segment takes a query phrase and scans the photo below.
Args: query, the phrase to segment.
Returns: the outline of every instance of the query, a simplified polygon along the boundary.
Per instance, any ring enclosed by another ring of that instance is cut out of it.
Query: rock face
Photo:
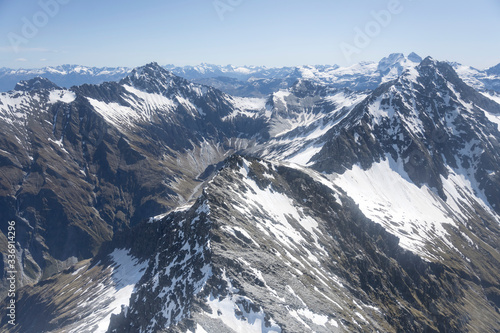
[[[298,79],[288,89],[275,92],[264,98],[236,98],[213,88],[188,82],[154,63],[135,69],[119,82],[79,86],[67,91],[40,79],[20,84],[19,90],[0,95],[0,169],[0,203],[1,248],[6,248],[6,221],[16,220],[21,282],[18,298],[19,324],[13,328],[2,321],[1,331],[16,332],[62,331],[133,332],[498,332],[500,297],[500,144],[500,105],[464,83],[450,65],[426,58],[416,67],[417,56],[406,57],[395,54],[378,64],[387,79],[371,92],[336,89],[313,80]]]

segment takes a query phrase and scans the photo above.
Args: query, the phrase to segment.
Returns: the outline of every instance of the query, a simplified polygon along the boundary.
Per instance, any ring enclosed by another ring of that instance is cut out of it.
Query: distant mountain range
[[[162,67],[181,77],[197,83],[212,86],[234,96],[247,97],[261,97],[276,91],[290,87],[300,78],[310,80],[336,88],[349,88],[355,90],[375,89],[379,84],[395,78],[405,69],[418,65],[422,59],[419,55],[412,53],[406,56],[400,53],[395,53],[384,58],[379,62],[364,62],[347,67],[340,67],[336,65],[325,65],[273,68],[269,68],[262,66],[223,66],[207,64],[203,64],[196,66],[182,66],[166,65]],[[110,67],[100,68],[75,65],[64,65],[53,67],[47,67],[39,69],[22,69],[16,70],[4,68],[0,68],[0,91],[10,91],[20,80],[28,80],[36,76],[40,76],[48,79],[61,87],[67,88],[84,84],[97,84],[109,81],[118,81],[130,73],[133,69],[124,67]],[[465,82],[477,89],[483,91],[492,90],[500,93],[500,64],[485,70],[479,70],[472,67],[456,63],[450,63]]]

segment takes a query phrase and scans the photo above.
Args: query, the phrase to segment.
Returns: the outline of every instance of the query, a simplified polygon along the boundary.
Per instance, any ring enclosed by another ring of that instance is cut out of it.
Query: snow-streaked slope
[[[156,110],[163,110],[168,111],[174,108],[175,104],[173,100],[162,95],[155,93],[147,93],[133,87],[129,85],[124,85],[124,87],[131,95],[130,97],[126,95],[124,97],[131,105],[135,109],[139,109],[145,113],[150,114]],[[133,98],[135,95],[136,99]]]
[[[52,105],[58,102],[68,104],[74,101],[76,97],[75,93],[73,91],[62,89],[58,89],[42,94],[37,94],[27,91],[15,91],[4,93],[0,93],[0,118],[4,121],[12,124],[17,123],[19,127],[24,127],[28,118],[32,117],[35,112],[47,112]]]
[[[270,127],[269,132],[272,138],[263,145],[253,149],[258,151],[259,156],[273,160],[286,160],[303,165],[308,165],[312,157],[322,149],[324,142],[322,137],[348,116],[354,107],[366,98],[367,94],[363,93],[357,93],[347,90],[333,90],[321,98],[314,99],[309,97],[298,98],[289,91],[281,91],[272,95],[274,107],[268,111],[271,115],[269,123]]]
[[[23,121],[25,120],[27,114],[25,110],[30,107],[31,103],[35,101],[39,101],[38,97],[33,97],[28,93],[22,92],[17,94],[5,93],[0,93],[0,116],[4,122],[14,124],[12,123]]]
[[[497,103],[500,104],[500,93],[489,91],[491,92],[482,92],[483,95],[491,99]]]
[[[113,102],[109,103],[104,102],[88,97],[88,100],[96,112],[103,116],[106,121],[114,126],[118,128],[129,128],[133,127],[136,122],[144,121],[145,122],[149,120],[146,114],[139,112],[139,110]]]
[[[400,238],[401,246],[424,257],[429,255],[425,248],[429,244],[436,238],[447,240],[448,234],[442,225],[446,224],[455,225],[456,217],[454,211],[444,202],[426,185],[419,187],[411,182],[403,167],[401,161],[395,162],[389,155],[386,160],[373,164],[370,169],[364,170],[356,165],[350,170],[341,175],[332,176],[333,183],[339,186],[352,198],[358,203],[360,208],[367,217],[382,225],[390,232]]]
[[[255,118],[261,115],[266,114],[266,106],[267,98],[260,98],[240,97],[232,96],[231,99],[234,109],[232,113],[224,117],[223,120],[226,121],[232,119],[236,117],[241,116],[249,118]]]
[[[218,245],[213,248],[214,256],[222,255],[235,262],[225,268],[223,278],[227,283],[228,295],[215,300],[209,296],[208,303],[213,310],[219,310],[218,316],[212,315],[229,327],[235,328],[243,323],[235,319],[235,311],[234,301],[243,296],[251,298],[246,303],[259,300],[253,314],[248,314],[247,321],[253,323],[256,313],[267,312],[270,304],[277,304],[283,308],[279,315],[281,320],[286,316],[288,330],[296,331],[337,332],[339,325],[336,320],[336,315],[348,310],[349,306],[345,299],[351,299],[342,279],[325,266],[330,244],[323,220],[313,216],[304,204],[310,200],[304,197],[299,200],[290,193],[275,188],[273,184],[280,184],[282,180],[280,174],[290,167],[289,163],[259,161],[254,159],[239,158],[238,168],[224,170],[224,178],[228,181],[223,196],[226,208],[234,211],[226,222],[219,206],[213,216],[215,224],[222,224],[219,234],[224,240],[224,245],[234,243],[231,247],[239,247],[242,243],[247,250],[243,251],[221,249]],[[320,183],[328,184],[334,192],[335,202],[340,205],[342,193],[334,188],[323,176],[313,171],[296,166],[296,168]],[[247,327],[244,331],[269,332],[281,330],[278,325],[268,324],[264,327]],[[318,283],[318,287],[305,294],[303,287],[310,277]],[[275,266],[286,267],[286,273],[278,277],[276,269],[267,269],[265,261]],[[351,313],[353,317],[358,310],[365,317],[373,316],[372,310],[361,306]],[[215,178],[207,192],[223,190],[218,188],[221,184],[222,178]],[[362,323],[363,327],[370,327],[370,321],[365,319]],[[321,300],[321,310],[315,306],[315,300]],[[216,193],[216,199],[222,194]],[[202,314],[199,318],[210,315]],[[259,258],[265,258],[264,262]],[[248,312],[248,306],[244,312]]]
[[[288,331],[299,332],[342,332],[344,327],[356,324],[363,328],[384,326],[370,318],[382,318],[377,309],[360,300],[352,301],[353,297],[342,278],[332,271],[332,262],[328,257],[333,245],[326,221],[311,214],[307,197],[300,198],[273,185],[282,183],[281,174],[301,169],[290,168],[279,162],[269,162],[232,156],[229,163],[236,161],[237,165],[224,168],[210,183],[196,203],[187,210],[176,212],[155,223],[163,226],[165,240],[155,257],[150,260],[150,266],[141,286],[132,297],[131,308],[121,314],[129,313],[124,324],[116,326],[118,331],[131,322],[135,331],[154,332],[161,328],[184,332],[210,332],[225,331],[267,333]],[[335,192],[331,198],[337,207],[342,207],[343,193],[332,186],[325,177],[311,170],[302,169],[300,177],[313,177],[314,181],[325,182]],[[145,317],[142,311],[151,307],[156,310]],[[267,186],[262,184],[262,180],[269,182]],[[307,186],[324,186],[307,183]],[[311,279],[315,281],[314,288],[310,283]],[[209,238],[209,244],[202,245]]]
[[[50,92],[49,99],[49,103],[54,103],[58,102],[69,103],[73,102],[76,98],[76,96],[74,92],[66,90],[54,90]]]
[[[484,90],[485,86],[481,79],[482,79],[486,76],[484,72],[470,66],[463,65],[458,63],[452,63],[453,68],[464,82],[469,85],[479,90]]]
[[[154,332],[157,328],[160,321],[165,328],[176,324],[189,314],[188,304],[183,304],[181,301],[200,293],[208,280],[212,274],[211,265],[207,262],[201,266],[199,274],[193,267],[197,262],[205,262],[207,254],[210,248],[210,241],[206,239],[201,244],[197,242],[193,245],[190,239],[186,237],[182,246],[177,253],[172,253],[168,266],[164,267],[160,266],[159,262],[160,254],[156,255],[151,279],[153,292],[159,292],[158,298],[165,300],[159,312],[155,314],[146,328],[146,332]],[[205,204],[198,208],[198,213],[209,214],[209,206]],[[198,216],[189,223],[194,227],[199,219]],[[171,277],[167,286],[160,282],[165,280],[165,277]],[[184,273],[179,274],[180,270]]]
[[[94,310],[86,316],[82,316],[82,322],[72,328],[68,331],[76,333],[91,329],[95,333],[106,333],[110,322],[111,315],[120,313],[123,306],[127,307],[131,296],[135,286],[142,276],[148,264],[147,261],[140,262],[132,256],[124,249],[116,249],[109,255],[113,263],[111,266],[111,280],[103,281],[97,285],[98,293],[81,294],[81,299],[84,300],[76,310],[77,311],[87,312],[90,308]]]
[[[271,121],[270,135],[276,139],[292,137],[301,137],[306,140],[316,139],[323,135],[339,122],[337,113],[345,108],[351,108],[365,98],[367,94],[357,93],[359,94],[344,90],[330,92],[331,93],[323,98],[312,98],[310,97],[298,98],[292,95],[291,91],[281,91],[273,94],[274,105],[273,114]]]
[[[500,130],[500,114],[493,113],[486,110],[483,110],[486,117],[487,117],[490,122],[495,123],[498,127],[499,132]],[[500,104],[500,93],[491,91],[489,92],[482,92],[483,95],[499,104]]]
[[[188,99],[179,94],[169,97],[156,93],[149,93],[125,84],[124,87],[127,92],[120,96],[128,103],[122,104],[115,102],[106,102],[87,97],[87,99],[96,111],[103,116],[108,123],[123,130],[127,128],[131,128],[141,123],[147,123],[153,121],[153,118],[158,115],[165,116],[174,112],[177,108],[182,107],[194,117],[204,115],[203,111]]]
[[[281,328],[271,320],[271,325],[266,325],[266,314],[261,310],[257,312],[247,305],[255,303],[247,297],[238,294],[239,290],[233,287],[229,278],[223,273],[223,278],[228,284],[230,293],[225,297],[215,297],[211,294],[206,298],[206,302],[210,308],[211,312],[204,312],[202,315],[221,322],[225,326],[237,332],[260,333],[282,333]],[[202,325],[198,325],[194,333],[200,333],[205,331]]]
[[[477,217],[476,212],[471,208],[477,205],[487,212],[500,223],[500,216],[493,210],[480,186],[475,178],[470,176],[470,170],[462,168],[455,170],[448,166],[448,173],[447,177],[441,176],[446,197],[446,202],[455,215],[455,220],[465,224],[470,219]]]
[[[118,314],[128,307],[131,295],[148,266],[148,260],[140,260],[130,254],[129,250],[116,248],[102,260],[93,264],[90,260],[81,261],[68,271],[63,272],[53,276],[45,285],[39,285],[40,288],[48,288],[41,297],[47,297],[46,302],[52,305],[50,312],[38,312],[35,307],[35,316],[43,316],[42,320],[52,321],[43,330],[44,332],[93,333],[106,333],[112,316]],[[39,332],[40,328],[34,327],[26,331]],[[28,307],[39,301],[38,299],[31,301]]]
[[[257,210],[270,218],[262,220],[259,227],[265,234],[271,234],[287,248],[292,249],[302,243],[307,243],[306,239],[290,225],[288,220],[291,218],[298,222],[301,227],[309,232],[315,241],[314,245],[319,251],[323,251],[321,245],[317,242],[319,230],[317,228],[317,222],[303,214],[303,212],[294,205],[292,200],[283,194],[275,192],[270,188],[262,189],[248,175],[249,162],[243,158],[243,167],[240,171],[244,177],[243,180],[249,189],[242,196],[243,202],[247,202],[249,206],[236,208],[241,212],[247,215],[252,213],[252,211]]]

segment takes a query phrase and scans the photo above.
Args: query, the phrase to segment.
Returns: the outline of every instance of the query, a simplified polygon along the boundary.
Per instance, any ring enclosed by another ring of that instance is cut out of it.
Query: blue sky
[[[0,67],[31,68],[64,64],[78,64],[92,66],[139,66],[152,61],[162,64],[193,65],[203,63],[245,65],[287,66],[311,64],[337,64],[343,66],[362,61],[377,61],[392,52],[409,53],[413,51],[423,56],[430,55],[439,60],[456,61],[483,69],[500,63],[500,1],[496,0],[432,0],[248,0],[18,0],[0,0]]]

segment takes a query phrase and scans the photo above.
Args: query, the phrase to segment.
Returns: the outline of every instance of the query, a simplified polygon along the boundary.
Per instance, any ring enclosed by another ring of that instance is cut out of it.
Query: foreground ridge
[[[485,296],[481,281],[467,273],[468,268],[428,262],[398,246],[398,239],[364,216],[353,200],[321,174],[292,164],[268,161],[235,155],[226,160],[225,166],[211,182],[194,204],[173,212],[162,218],[147,220],[131,231],[116,236],[114,242],[107,245],[94,260],[94,265],[86,264],[77,271],[83,281],[67,285],[67,289],[76,288],[100,271],[104,273],[117,265],[127,265],[140,272],[130,296],[130,303],[112,316],[108,332],[216,332],[222,330],[242,332],[296,332],[300,331],[333,332],[409,331],[418,332],[462,331],[463,327],[474,327],[484,331],[492,331],[498,315]],[[97,304],[105,304],[109,292],[95,298],[92,304],[64,306],[63,295],[58,309],[66,331],[100,322],[92,317],[70,315],[72,306],[84,311],[94,311]],[[58,285],[57,279],[65,280],[76,275],[72,269],[49,283],[39,287],[37,294],[47,294]],[[109,273],[115,282],[113,289],[119,290],[120,272]],[[96,278],[80,297],[90,297],[87,293],[100,283]],[[118,253],[128,254],[132,264],[117,258]],[[453,261],[461,260],[458,254],[450,254]],[[55,322],[49,319],[45,324],[49,329]],[[479,308],[484,321],[477,321]],[[22,322],[27,324],[31,321],[24,317]],[[57,310],[51,316],[58,317]]]

